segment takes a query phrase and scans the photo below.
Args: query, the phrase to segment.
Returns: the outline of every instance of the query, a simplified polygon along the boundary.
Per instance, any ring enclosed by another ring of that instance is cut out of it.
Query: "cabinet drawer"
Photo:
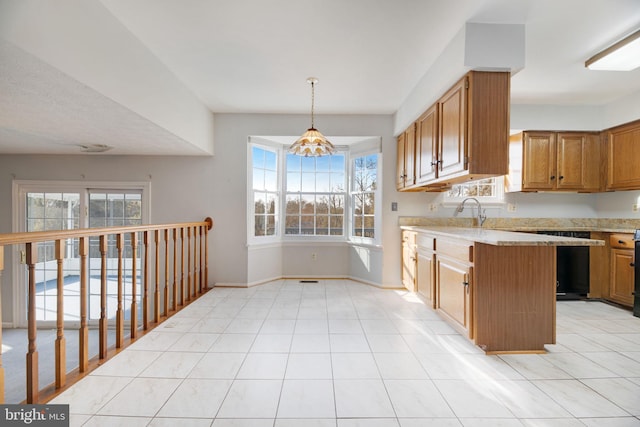
[[[423,234],[424,233],[418,233],[417,238],[417,245],[419,249],[435,250],[435,238],[431,236]]]
[[[473,262],[473,245],[468,242],[458,242],[440,239],[436,240],[436,251],[438,255],[444,255],[449,257],[454,258],[463,262]]]
[[[610,245],[612,248],[629,249],[634,248],[634,242],[632,234],[615,233],[610,235]]]

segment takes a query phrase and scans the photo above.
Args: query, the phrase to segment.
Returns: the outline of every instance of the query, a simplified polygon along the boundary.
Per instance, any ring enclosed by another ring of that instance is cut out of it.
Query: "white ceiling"
[[[110,14],[141,42],[187,89],[214,113],[308,113],[310,100],[306,77],[317,76],[320,80],[316,90],[316,114],[394,114],[466,22],[526,24],[526,66],[512,78],[512,104],[603,105],[640,90],[640,69],[630,72],[595,72],[584,69],[584,60],[640,26],[640,1],[634,0],[236,0],[101,0],[104,14]],[[114,154],[202,154],[186,141],[63,73],[45,61],[37,61],[13,45],[0,40],[0,153],[77,153],[77,143],[115,145]],[[0,0],[1,4],[20,0]]]

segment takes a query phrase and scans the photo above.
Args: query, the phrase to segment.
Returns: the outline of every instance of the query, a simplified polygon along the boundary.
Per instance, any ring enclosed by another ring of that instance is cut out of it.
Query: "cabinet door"
[[[528,190],[549,190],[555,188],[556,176],[556,153],[555,134],[550,132],[527,132],[523,134],[523,189]]]
[[[417,292],[423,296],[429,303],[432,308],[436,308],[435,289],[435,260],[434,253],[430,251],[419,251],[417,258]]]
[[[402,232],[402,281],[404,286],[410,291],[415,291],[417,261],[416,256],[416,248],[415,244],[416,240],[416,236],[414,232],[406,231],[406,230]]]
[[[640,167],[638,167],[638,160],[640,157],[640,122],[634,122],[634,123],[608,131],[608,171],[607,190],[624,189],[640,189]]]
[[[398,136],[397,141],[397,164],[396,185],[396,189],[400,190],[404,188],[405,177],[406,173],[405,168],[405,134],[403,133]]]
[[[415,184],[415,151],[416,131],[416,127],[414,122],[405,132],[405,150],[404,154],[405,162],[405,179],[404,186],[407,187],[411,186]]]
[[[610,298],[614,301],[624,305],[633,306],[634,276],[634,269],[632,265],[634,261],[634,251],[629,249],[611,249],[611,270],[610,293]]]
[[[578,190],[587,190],[596,191],[599,189],[600,171],[599,138],[595,135],[576,133],[558,133],[556,137],[557,155],[557,189]]]
[[[466,90],[467,80],[465,77],[453,87],[439,100],[439,128],[440,144],[438,152],[438,158],[439,164],[438,177],[440,178],[460,172],[465,170],[467,115],[467,103]]]
[[[438,162],[437,158],[438,138],[437,104],[435,104],[420,117],[417,122],[416,153],[416,184],[425,184],[437,177]]]
[[[470,312],[471,272],[470,267],[457,261],[442,257],[438,257],[436,261],[438,287],[437,300],[437,307],[447,314],[451,319],[455,321],[464,329],[468,331],[470,327]]]

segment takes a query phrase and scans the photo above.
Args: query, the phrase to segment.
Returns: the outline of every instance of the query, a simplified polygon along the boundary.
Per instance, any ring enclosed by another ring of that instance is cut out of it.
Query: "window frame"
[[[381,245],[382,224],[381,201],[382,196],[381,192],[382,188],[381,182],[382,170],[382,157],[381,152],[374,150],[367,150],[352,154],[350,164],[349,202],[350,202],[349,228],[348,237],[350,242],[360,244],[377,246]],[[355,165],[355,161],[359,158],[366,157],[376,155],[376,187],[373,192],[374,198],[374,238],[369,237],[357,236],[353,233],[354,229],[353,219],[355,218],[355,206],[353,206],[353,196],[359,192],[354,191],[355,177],[356,170]]]
[[[496,194],[492,196],[481,196],[477,195],[463,196],[450,196],[448,191],[442,192],[442,205],[446,207],[457,206],[464,200],[471,197],[475,198],[485,206],[501,206],[506,204],[504,176],[494,176],[496,177],[484,178],[485,179],[495,179]],[[476,184],[484,179],[478,179],[480,180],[471,181],[457,185],[461,185]]]
[[[281,227],[282,184],[283,153],[282,146],[264,140],[252,141],[250,137],[248,146],[247,165],[248,178],[247,185],[247,241],[249,245],[264,244],[272,244],[281,241],[281,236],[282,232]],[[253,146],[269,151],[274,152],[276,156],[276,177],[277,181],[276,188],[277,202],[275,206],[275,233],[271,235],[255,236],[255,200],[254,195],[256,190],[253,187]]]
[[[375,238],[364,238],[353,235],[352,228],[353,216],[351,198],[351,187],[354,171],[352,159],[358,157],[377,154],[377,182],[382,183],[382,137],[343,137],[349,140],[349,145],[335,145],[339,152],[345,156],[345,177],[343,234],[339,236],[323,235],[285,235],[286,192],[287,166],[286,161],[288,144],[284,141],[295,140],[295,137],[289,137],[249,136],[247,140],[247,242],[247,246],[271,246],[289,243],[312,243],[317,244],[342,242],[348,244],[352,244],[381,247],[382,235],[382,185],[377,184],[374,200],[374,218]],[[279,203],[277,207],[276,218],[278,233],[272,236],[255,236],[255,211],[253,181],[253,146],[257,146],[277,152],[278,181]],[[317,192],[314,194],[325,194],[325,192]],[[332,140],[341,138],[333,136]],[[352,142],[355,138],[359,142]]]
[[[296,234],[285,234],[286,220],[286,210],[287,196],[290,194],[312,194],[316,196],[321,195],[326,195],[339,194],[334,192],[297,192],[287,193],[287,176],[288,172],[287,165],[287,152],[283,157],[283,171],[281,176],[283,180],[281,210],[283,217],[281,223],[282,241],[290,242],[293,241],[307,241],[312,240],[316,242],[321,241],[346,241],[348,236],[347,223],[347,213],[350,212],[348,187],[349,183],[348,177],[349,173],[348,167],[350,160],[349,152],[345,147],[337,146],[336,149],[340,154],[344,155],[344,162],[345,168],[343,172],[344,176],[343,182],[344,190],[341,194],[344,198],[342,229],[342,235],[322,235],[314,234],[310,235]],[[329,212],[327,215],[330,219],[331,216]],[[314,218],[316,218],[317,213],[314,213]]]

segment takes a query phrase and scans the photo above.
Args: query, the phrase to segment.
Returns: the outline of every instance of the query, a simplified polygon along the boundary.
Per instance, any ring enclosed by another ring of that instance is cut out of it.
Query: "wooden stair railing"
[[[154,327],[208,290],[208,232],[213,226],[213,219],[207,218],[201,222],[38,232],[0,234],[0,286],[4,267],[4,247],[24,244],[26,256],[28,292],[27,298],[28,336],[28,350],[26,356],[26,403],[39,403],[46,402]],[[43,388],[39,387],[36,306],[36,269],[39,243],[54,241],[55,258],[57,266],[56,329],[54,370],[55,382]],[[79,366],[71,372],[66,372],[66,343],[64,323],[64,266],[66,242],[70,239],[78,239],[78,256],[80,260],[80,306],[78,315],[80,319],[79,336]],[[99,351],[96,357],[89,359],[89,322],[88,318],[90,237],[97,237],[100,266],[100,315],[98,321],[98,333]],[[115,238],[117,258],[117,304],[115,319],[109,319],[107,311],[109,244],[109,235]],[[129,340],[125,336],[125,296],[128,290],[131,298]],[[0,353],[0,404],[5,403],[5,372]],[[115,344],[109,348],[107,338],[109,325],[115,327]],[[139,252],[142,260],[141,270],[142,282],[139,287],[137,281],[138,258]],[[141,294],[142,322],[138,325],[138,290]],[[131,289],[125,289],[124,278],[128,270],[131,276]],[[130,254],[130,268],[126,267],[124,253],[128,247]],[[139,235],[142,235],[142,249],[138,249]],[[151,265],[155,273],[153,280],[149,275]],[[2,332],[0,328],[0,346],[2,343]],[[185,244],[187,248],[187,257],[185,260]],[[0,294],[0,319],[1,315],[1,298]]]

